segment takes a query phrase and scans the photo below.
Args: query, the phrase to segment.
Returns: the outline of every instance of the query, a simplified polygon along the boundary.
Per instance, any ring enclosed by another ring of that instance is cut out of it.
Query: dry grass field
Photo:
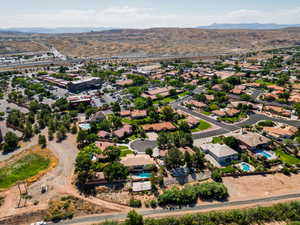
[[[48,46],[52,45],[65,54],[70,56],[79,57],[96,57],[121,56],[185,56],[189,57],[196,56],[204,56],[225,53],[235,53],[246,52],[252,50],[268,49],[296,45],[300,45],[300,28],[290,28],[278,30],[213,30],[186,28],[155,28],[151,29],[125,29],[97,32],[73,34],[34,34],[0,35],[0,54],[3,48],[14,50],[32,50],[44,50],[46,44]],[[13,37],[13,43],[5,42]]]

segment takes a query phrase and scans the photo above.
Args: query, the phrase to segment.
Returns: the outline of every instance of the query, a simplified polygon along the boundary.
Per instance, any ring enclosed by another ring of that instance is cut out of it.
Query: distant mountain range
[[[79,33],[92,32],[96,32],[114,29],[110,27],[66,27],[52,28],[34,27],[30,28],[32,27],[16,28],[18,27],[14,28],[0,28],[0,32],[7,32],[26,33],[31,33],[46,34],[50,34],[69,33]]]
[[[195,28],[210,29],[218,29],[222,30],[231,29],[247,29],[260,30],[281,29],[292,27],[300,27],[300,24],[272,24],[274,23],[268,24],[253,23],[239,24],[217,24],[216,23],[206,26],[199,26]]]
[[[118,28],[106,27],[60,27],[56,28],[34,27],[25,27],[21,28],[15,27],[11,27],[13,28],[0,28],[0,32],[3,33],[24,33],[47,34],[51,34],[74,33],[81,33],[96,32],[110,30],[114,30]],[[236,29],[242,29],[261,30],[282,29],[292,27],[300,27],[300,24],[263,24],[257,23],[235,24],[217,24],[216,23],[206,26],[199,26],[194,28],[207,29],[215,29],[219,30]]]

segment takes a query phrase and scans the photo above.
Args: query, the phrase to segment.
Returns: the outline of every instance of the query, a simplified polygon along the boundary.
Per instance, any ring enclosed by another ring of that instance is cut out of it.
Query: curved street
[[[277,118],[271,117],[261,114],[256,114],[254,113],[250,114],[248,119],[239,123],[232,125],[223,123],[217,120],[205,115],[191,110],[179,105],[180,101],[172,103],[173,108],[181,110],[191,115],[199,118],[206,121],[219,127],[218,129],[207,131],[205,131],[193,134],[193,138],[194,140],[222,135],[234,131],[236,131],[247,125],[252,125],[262,120],[270,120],[274,122],[284,123],[293,126],[300,127],[300,121],[296,120],[288,120]],[[139,139],[130,143],[130,147],[140,153],[144,153],[146,148],[154,148],[158,145],[156,141],[146,140],[141,140]]]

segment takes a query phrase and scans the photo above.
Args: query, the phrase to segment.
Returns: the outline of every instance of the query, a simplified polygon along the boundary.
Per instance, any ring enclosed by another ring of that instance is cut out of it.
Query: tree
[[[234,137],[230,136],[228,137],[224,137],[223,141],[224,143],[225,144],[231,148],[236,149],[240,148],[239,147],[239,141]]]
[[[33,135],[33,133],[32,124],[29,122],[27,122],[24,130],[24,138],[25,140],[29,140]]]
[[[184,162],[185,162],[187,167],[190,168],[192,168],[192,161],[190,153],[186,151],[184,154]]]
[[[181,121],[183,122],[180,122],[179,126],[179,130],[183,131],[184,132],[189,132],[190,128],[188,123],[185,121]]]
[[[39,135],[38,140],[39,145],[43,148],[45,148],[47,144],[46,141],[47,143],[46,137],[43,135]]]
[[[193,167],[199,169],[204,169],[205,167],[205,154],[198,149],[196,149],[195,152],[196,153],[192,155],[192,159]]]
[[[214,169],[211,175],[211,177],[214,181],[218,182],[222,182],[222,174],[220,170],[219,169],[215,169],[215,171]]]
[[[129,212],[127,216],[127,218],[125,222],[125,225],[143,225],[144,223],[142,215],[140,215],[135,211],[133,210]]]
[[[103,171],[106,179],[109,181],[107,182],[113,182],[111,181],[122,179],[126,179],[129,173],[128,174],[128,169],[122,164],[118,162],[114,162],[105,167]]]
[[[78,126],[74,123],[71,129],[71,133],[74,134],[76,134],[78,130],[77,127]]]
[[[170,106],[166,106],[164,107],[163,107],[161,111],[162,117],[163,120],[168,121],[172,121],[174,119],[175,113],[172,107]]]
[[[151,148],[147,148],[145,152],[146,152],[146,154],[150,156],[151,158],[153,154],[153,150]]]
[[[165,164],[168,169],[174,169],[184,165],[184,160],[182,152],[178,151],[180,150],[176,148],[173,148],[169,150],[165,157]]]
[[[169,133],[162,132],[158,134],[157,143],[158,143],[158,147],[161,149],[165,149],[169,147],[170,147],[171,144],[170,135],[167,134]]]
[[[108,159],[109,163],[110,162],[118,161],[120,158],[121,152],[119,148],[115,146],[110,146],[103,151],[104,155],[106,155]]]
[[[14,150],[18,147],[18,142],[19,140],[16,134],[15,133],[8,131],[10,132],[7,132],[4,138],[4,151],[6,152],[10,152]]]
[[[50,141],[54,139],[54,135],[52,130],[50,128],[48,131],[48,138]]]
[[[121,108],[119,103],[118,102],[114,102],[113,104],[112,102],[112,111],[115,113],[117,113],[121,111]]]

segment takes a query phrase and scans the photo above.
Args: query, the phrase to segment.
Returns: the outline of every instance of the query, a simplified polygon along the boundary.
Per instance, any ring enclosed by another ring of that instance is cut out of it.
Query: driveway
[[[138,152],[139,153],[145,153],[146,149],[149,148],[153,149],[157,146],[157,142],[155,141],[147,140],[143,140],[139,139],[135,141],[132,141],[130,144],[130,148]]]

